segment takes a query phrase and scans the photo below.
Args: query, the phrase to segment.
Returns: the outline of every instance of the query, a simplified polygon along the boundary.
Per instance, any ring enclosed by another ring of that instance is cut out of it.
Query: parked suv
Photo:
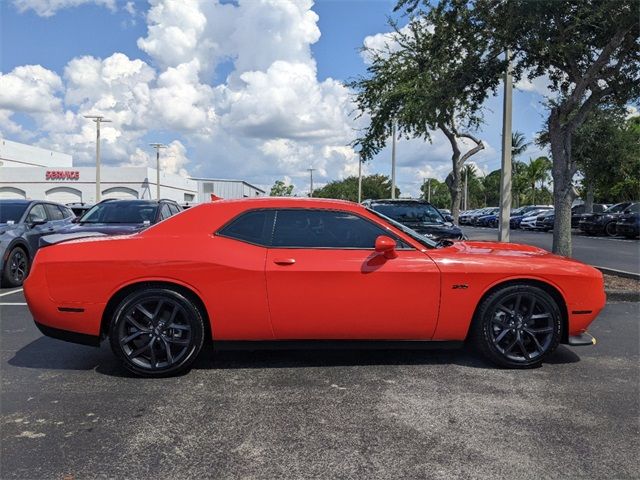
[[[409,227],[415,231],[433,240],[448,239],[463,239],[464,235],[460,229],[452,223],[447,221],[437,208],[428,202],[423,200],[411,200],[403,199],[401,200],[366,200],[363,205],[392,219]]]
[[[94,232],[110,235],[117,235],[137,233],[162,220],[163,220],[183,210],[175,201],[165,199],[157,200],[127,200],[107,199],[95,205],[70,225],[59,232],[66,234]]]
[[[14,199],[2,199],[0,203],[0,269],[1,277],[0,282],[3,287],[16,287],[21,285],[29,273],[31,262],[38,248],[40,238],[45,235],[56,233],[71,223],[75,216],[71,210],[63,205],[49,202]]]

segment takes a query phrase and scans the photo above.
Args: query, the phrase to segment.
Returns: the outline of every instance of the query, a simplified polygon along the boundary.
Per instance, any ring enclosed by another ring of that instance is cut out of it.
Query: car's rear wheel
[[[127,369],[138,375],[154,377],[172,375],[186,370],[196,358],[202,347],[205,332],[202,314],[194,303],[179,292],[169,288],[154,287],[138,290],[126,297],[116,308],[109,334],[111,347],[113,351]]]
[[[14,247],[9,254],[5,262],[2,274],[2,287],[18,287],[22,285],[29,272],[29,259],[27,253],[20,247]]]
[[[531,368],[540,365],[558,346],[561,336],[562,323],[560,310],[557,303],[551,295],[539,287],[524,284],[507,286],[496,291],[484,299],[478,308],[471,331],[471,340],[477,348],[487,359],[500,366],[510,368]]]

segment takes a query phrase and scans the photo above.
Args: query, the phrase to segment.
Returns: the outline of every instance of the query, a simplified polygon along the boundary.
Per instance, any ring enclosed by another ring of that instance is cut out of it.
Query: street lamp
[[[160,155],[160,149],[167,148],[167,145],[159,143],[150,143],[149,145],[156,149],[156,175],[157,195],[157,199],[160,200],[160,165],[159,161]]]
[[[313,171],[316,169],[312,168],[309,168],[307,169],[310,173],[310,192],[309,196],[310,198],[313,197]]]
[[[101,123],[111,122],[111,120],[107,119],[102,116],[98,115],[85,115],[84,118],[91,119],[96,123],[96,203],[101,200],[101,193],[100,164],[100,127]]]

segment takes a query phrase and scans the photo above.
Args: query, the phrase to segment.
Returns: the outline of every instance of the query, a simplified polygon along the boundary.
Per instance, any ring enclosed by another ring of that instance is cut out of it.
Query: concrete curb
[[[640,291],[606,291],[607,301],[614,301],[635,302],[640,302]]]
[[[640,280],[640,274],[613,269],[605,267],[594,266],[603,273],[631,279]]]

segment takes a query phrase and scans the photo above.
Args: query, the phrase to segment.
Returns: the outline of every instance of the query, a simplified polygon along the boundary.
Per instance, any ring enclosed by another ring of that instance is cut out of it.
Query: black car
[[[626,209],[622,215],[618,219],[616,223],[616,232],[620,235],[622,235],[628,238],[634,238],[640,236],[640,203],[636,202]]]
[[[159,200],[126,200],[108,199],[95,205],[73,223],[59,232],[65,234],[75,234],[91,232],[96,232],[108,235],[117,235],[137,233],[160,221],[178,213],[183,210],[175,201],[163,199]]]
[[[581,204],[572,207],[571,226],[573,228],[579,228],[579,223],[583,216],[584,215],[591,215],[589,214],[585,214],[586,207],[585,204]],[[605,204],[593,204],[592,213],[603,213],[609,206]]]
[[[461,230],[451,222],[447,222],[443,215],[433,205],[426,201],[422,200],[411,200],[404,199],[400,200],[367,200],[362,204],[396,221],[409,227],[419,233],[433,240],[448,239],[463,239],[464,236]]]
[[[579,226],[580,230],[588,234],[599,234],[603,233],[610,236],[616,236],[616,222],[634,202],[624,202],[614,205],[601,213],[583,214],[579,222]]]
[[[40,238],[46,235],[57,233],[72,222],[76,215],[66,206],[51,202],[23,200],[3,199],[0,203],[0,261],[1,283],[3,287],[15,287],[20,286],[29,273],[31,262],[39,246]]]

